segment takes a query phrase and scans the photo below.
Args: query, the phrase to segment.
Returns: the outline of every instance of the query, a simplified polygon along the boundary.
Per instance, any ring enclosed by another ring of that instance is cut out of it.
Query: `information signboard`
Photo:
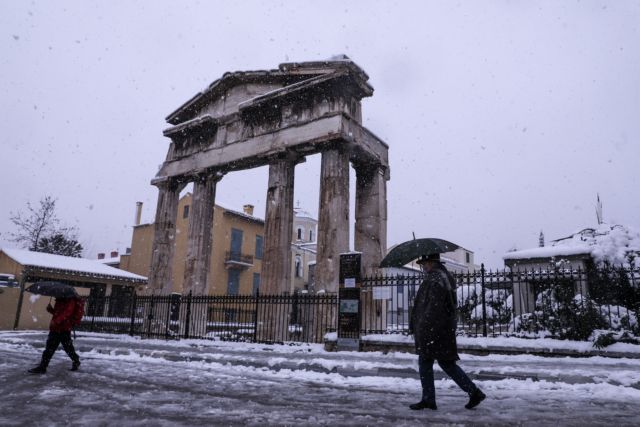
[[[339,282],[340,286],[352,287],[352,285],[359,286],[362,280],[361,275],[361,253],[351,253],[341,254],[340,259]],[[346,286],[348,282],[349,286]]]
[[[340,254],[339,289],[338,322],[337,329],[338,330],[337,349],[342,350],[358,351],[360,342],[359,340],[360,332],[360,311],[361,313],[360,300],[361,268],[361,253]]]

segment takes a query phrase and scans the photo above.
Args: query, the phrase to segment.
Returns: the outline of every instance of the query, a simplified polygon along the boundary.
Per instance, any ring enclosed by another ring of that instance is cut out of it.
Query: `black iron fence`
[[[133,296],[127,299],[108,296],[87,299],[84,318],[78,330],[93,332],[121,333],[145,337],[166,338],[200,338],[260,342],[322,342],[325,333],[334,330],[338,298],[333,294],[313,294],[234,296],[197,296],[173,294],[168,296]]]
[[[524,271],[488,271],[484,269],[467,273],[455,273],[459,333],[473,336],[485,336],[506,334],[524,336],[545,336],[583,340],[588,338],[595,329],[627,330],[640,336],[640,268],[608,268],[587,269],[559,268]],[[259,342],[321,342],[326,332],[335,331],[337,323],[337,296],[333,294],[296,294],[289,295],[223,296],[183,296],[176,294],[165,296],[108,296],[88,299],[85,316],[79,329],[87,331],[122,333],[147,337],[170,338],[203,338]],[[407,333],[413,300],[422,281],[422,274],[366,277],[361,288],[361,334]]]
[[[558,268],[516,271],[488,271],[484,269],[467,273],[454,273],[456,284],[458,327],[459,332],[468,335],[491,335],[510,334],[524,336],[547,336],[580,340],[587,339],[595,329],[625,329],[640,335],[640,269],[624,267],[584,268]],[[365,279],[362,287],[363,303],[362,332],[366,334],[379,333],[408,333],[409,315],[415,295],[422,281],[422,274],[370,277]]]

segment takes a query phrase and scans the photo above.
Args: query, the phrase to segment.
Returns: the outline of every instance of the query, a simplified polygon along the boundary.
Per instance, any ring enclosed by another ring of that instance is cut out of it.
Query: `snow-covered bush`
[[[516,317],[510,325],[510,331],[522,336],[550,336],[562,339],[581,340],[587,340],[592,334],[594,330],[607,328],[608,324],[595,303],[590,299],[585,297],[580,294],[574,295],[574,284],[571,279],[563,278],[539,280],[533,283],[533,287],[536,291],[535,308],[534,313],[527,313]]]
[[[475,325],[480,325],[483,321],[482,284],[476,283],[458,286],[456,290],[458,310],[461,321],[466,324]],[[484,289],[486,319],[488,323],[508,323],[511,319],[513,298],[510,290],[502,289]]]
[[[607,330],[595,330],[592,337],[593,343],[593,347],[600,349],[608,346],[618,342],[634,344],[640,344],[640,337],[635,336],[631,331],[625,330],[617,331],[615,332]]]
[[[623,306],[615,305],[604,305],[599,307],[600,313],[608,322],[611,328],[615,330],[621,330],[625,329],[637,332],[639,328],[637,314]]]

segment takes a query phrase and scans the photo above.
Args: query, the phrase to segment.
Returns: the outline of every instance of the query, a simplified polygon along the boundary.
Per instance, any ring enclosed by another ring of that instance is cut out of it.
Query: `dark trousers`
[[[432,403],[436,403],[433,368],[434,359],[427,358],[419,355],[419,371],[422,387],[422,400]],[[457,365],[455,361],[451,361],[437,360],[438,364],[449,377],[464,391],[469,394],[473,393],[477,388],[461,368]]]
[[[79,357],[74,348],[70,331],[60,332],[56,332],[50,331],[47,340],[45,349],[42,355],[41,366],[46,368],[59,345],[62,344],[64,350],[74,363],[79,361]]]

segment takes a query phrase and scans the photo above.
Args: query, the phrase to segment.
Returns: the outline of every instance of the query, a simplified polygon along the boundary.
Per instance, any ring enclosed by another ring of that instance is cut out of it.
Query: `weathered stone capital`
[[[212,181],[217,184],[224,176],[226,173],[219,170],[210,169],[208,170],[203,170],[194,172],[191,176],[193,182],[201,182]]]
[[[286,150],[288,151],[281,152],[276,155],[269,157],[269,164],[272,164],[282,162],[292,163],[294,165],[306,162],[306,157],[298,152],[292,151]]]
[[[357,174],[362,174],[366,175],[375,173],[375,172],[379,173],[384,176],[385,180],[390,180],[389,172],[389,168],[381,163],[361,162],[353,162],[352,165]]]
[[[177,178],[162,178],[160,179],[155,179],[150,183],[155,186],[160,190],[171,191],[182,191],[186,185],[185,179]]]

